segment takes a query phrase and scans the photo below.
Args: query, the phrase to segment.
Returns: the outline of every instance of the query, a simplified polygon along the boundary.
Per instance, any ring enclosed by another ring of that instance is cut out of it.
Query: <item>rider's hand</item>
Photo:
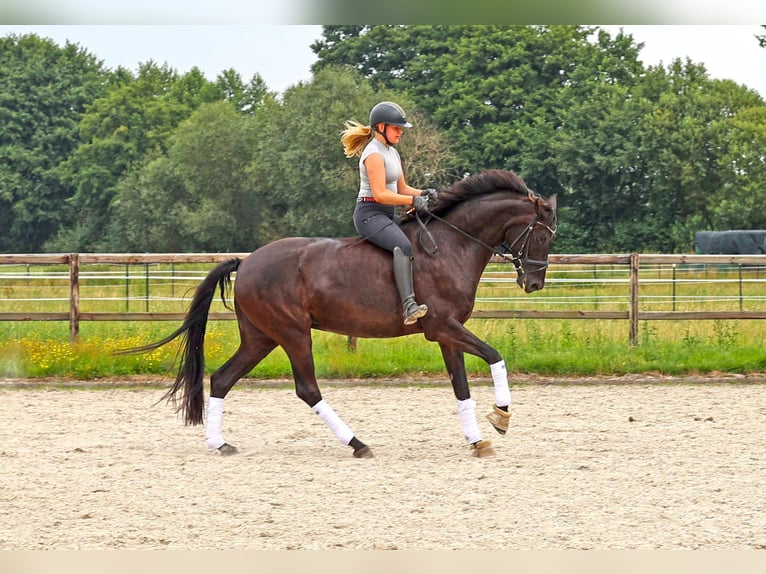
[[[428,207],[428,198],[421,196],[413,196],[413,200],[412,204],[415,209],[419,212],[426,212]]]
[[[428,200],[429,203],[433,203],[437,199],[437,195],[438,195],[436,190],[431,188],[427,188],[429,189],[424,189],[422,190],[420,195]]]

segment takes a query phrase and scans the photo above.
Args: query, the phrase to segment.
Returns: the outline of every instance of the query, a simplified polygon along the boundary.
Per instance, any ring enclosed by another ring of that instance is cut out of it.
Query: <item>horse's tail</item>
[[[228,307],[225,294],[231,289],[231,273],[237,270],[241,262],[240,258],[233,258],[218,265],[209,273],[196,289],[192,302],[181,327],[162,340],[136,348],[118,351],[121,354],[149,352],[163,346],[181,335],[182,341],[179,369],[174,383],[161,399],[171,402],[177,407],[177,411],[183,413],[185,424],[195,425],[203,423],[204,401],[204,340],[209,311],[218,286],[223,304]],[[183,389],[180,400],[176,395]]]

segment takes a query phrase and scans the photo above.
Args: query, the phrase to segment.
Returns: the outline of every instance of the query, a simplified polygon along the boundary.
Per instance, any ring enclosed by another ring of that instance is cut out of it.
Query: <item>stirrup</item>
[[[411,325],[416,323],[418,319],[426,315],[428,311],[428,307],[425,305],[419,305],[413,301],[404,311],[404,325]]]
[[[497,405],[493,405],[493,411],[485,416],[500,435],[505,435],[509,426],[509,420],[512,413],[501,410]]]

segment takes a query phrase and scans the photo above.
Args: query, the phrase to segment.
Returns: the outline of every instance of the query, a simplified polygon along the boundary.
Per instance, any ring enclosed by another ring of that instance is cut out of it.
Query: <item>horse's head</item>
[[[548,265],[548,257],[550,246],[555,237],[557,225],[557,216],[556,212],[557,200],[556,193],[546,200],[535,194],[530,194],[530,200],[534,202],[534,211],[528,224],[522,232],[512,237],[506,236],[506,243],[512,255],[512,260],[516,268],[518,285],[528,293],[543,289]],[[514,233],[513,229],[509,230],[508,234]]]
[[[511,171],[492,169],[467,177],[440,191],[437,200],[429,209],[430,217],[437,219],[474,242],[514,263],[517,271],[517,283],[528,293],[544,288],[550,246],[555,236],[557,223],[555,194],[547,199],[529,189],[521,177]],[[505,253],[501,253],[497,246],[501,246]]]

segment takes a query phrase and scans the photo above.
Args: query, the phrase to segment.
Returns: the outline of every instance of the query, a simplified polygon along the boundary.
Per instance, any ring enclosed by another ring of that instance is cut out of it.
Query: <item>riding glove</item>
[[[428,209],[428,198],[421,196],[413,196],[413,200],[412,204],[415,209],[419,212],[426,212]]]
[[[431,188],[427,188],[429,189],[423,189],[421,192],[421,196],[426,198],[430,204],[437,200],[437,195],[438,195],[436,190]]]

